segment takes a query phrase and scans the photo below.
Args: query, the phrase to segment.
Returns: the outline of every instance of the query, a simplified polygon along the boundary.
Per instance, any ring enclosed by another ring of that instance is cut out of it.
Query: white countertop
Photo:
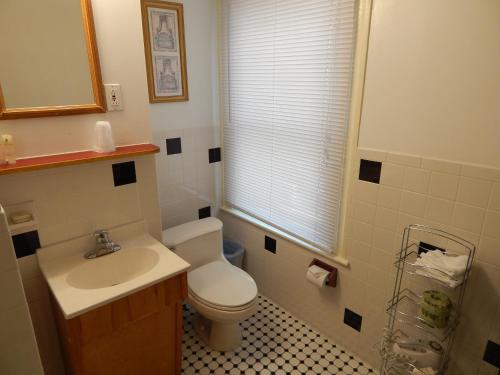
[[[39,249],[37,253],[40,267],[56,300],[61,308],[66,319],[70,319],[162,281],[177,275],[188,270],[190,265],[154,238],[145,232],[145,226],[143,222],[127,225],[110,231],[110,236],[113,241],[121,245],[123,250],[94,259],[84,259],[84,254],[95,247],[95,238],[90,235]],[[93,277],[97,279],[101,276],[109,279],[109,274],[103,275],[109,269],[110,274],[114,271],[119,273],[126,268],[133,268],[138,266],[130,264],[139,251],[146,252],[148,256],[144,261],[147,271],[134,273],[127,270],[128,274],[134,274],[127,280],[113,285],[102,287],[92,287]],[[91,276],[80,280],[92,286],[85,288],[75,287],[72,277],[84,267],[86,272],[93,271],[94,265],[96,270]]]

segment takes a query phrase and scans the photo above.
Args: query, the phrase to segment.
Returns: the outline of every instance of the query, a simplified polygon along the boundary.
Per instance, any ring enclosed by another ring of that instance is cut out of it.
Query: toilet
[[[196,221],[190,222],[165,230],[162,235],[164,244],[182,258],[191,264],[191,268],[188,274],[188,302],[197,310],[193,324],[195,332],[208,346],[217,351],[231,351],[240,346],[242,337],[239,323],[253,315],[257,308],[257,287],[255,281],[244,271],[228,262],[223,255],[223,249],[222,222],[216,218],[207,218]]]

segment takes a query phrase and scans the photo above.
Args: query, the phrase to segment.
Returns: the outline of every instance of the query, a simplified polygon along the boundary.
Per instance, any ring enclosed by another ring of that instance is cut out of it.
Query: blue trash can
[[[223,239],[223,250],[225,258],[233,265],[237,267],[242,268],[245,249],[242,245],[236,242],[229,240]]]

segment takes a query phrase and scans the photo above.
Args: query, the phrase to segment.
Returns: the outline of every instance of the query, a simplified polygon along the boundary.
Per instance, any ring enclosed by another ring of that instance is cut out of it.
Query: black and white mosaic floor
[[[254,374],[275,375],[326,374],[373,374],[373,370],[305,324],[266,298],[259,296],[259,307],[257,312],[245,322],[241,323],[243,339],[242,346],[235,351],[222,353],[211,350],[200,340],[192,329],[191,322],[195,311],[189,306],[184,307],[183,361],[182,366],[184,374],[226,374],[235,375],[242,374],[249,375]]]

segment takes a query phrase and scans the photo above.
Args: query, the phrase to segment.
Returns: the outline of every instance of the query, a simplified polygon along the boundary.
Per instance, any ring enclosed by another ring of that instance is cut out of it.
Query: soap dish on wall
[[[4,208],[8,222],[8,226],[11,236],[13,236],[37,230],[38,226],[34,212],[34,205],[33,201],[26,201],[28,202],[23,202],[9,205],[5,205]]]

